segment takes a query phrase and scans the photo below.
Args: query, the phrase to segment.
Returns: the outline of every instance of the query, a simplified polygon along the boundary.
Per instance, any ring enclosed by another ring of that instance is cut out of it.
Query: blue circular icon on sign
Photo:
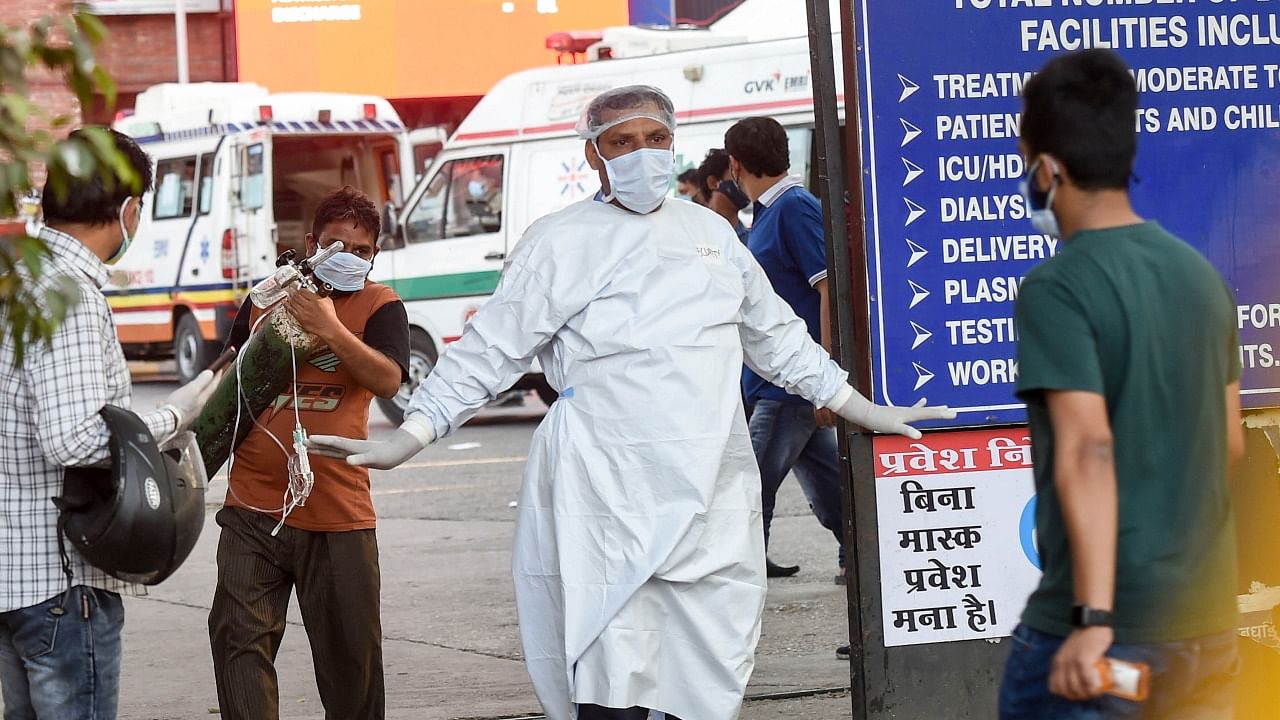
[[[1021,545],[1025,555],[1031,564],[1039,570],[1042,570],[1035,534],[1036,495],[1031,497],[1021,514],[1019,530]]]

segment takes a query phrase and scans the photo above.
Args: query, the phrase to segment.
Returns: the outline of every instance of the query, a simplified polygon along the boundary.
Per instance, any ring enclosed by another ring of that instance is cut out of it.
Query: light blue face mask
[[[364,287],[365,280],[372,267],[372,263],[348,252],[339,252],[316,267],[314,271],[316,277],[339,291],[353,292],[360,290]]]
[[[110,258],[106,260],[106,264],[113,265],[117,263],[124,255],[127,251],[133,239],[127,228],[125,220],[126,209],[131,198],[126,198],[120,208],[118,220],[122,236],[122,241],[118,249]]]
[[[1052,209],[1052,205],[1059,183],[1059,175],[1056,167],[1051,163],[1052,179],[1049,190],[1045,192],[1034,190],[1031,185],[1040,163],[1038,159],[1029,167],[1026,176],[1020,181],[1020,189],[1026,201],[1029,219],[1034,228],[1046,235],[1055,238],[1060,237],[1061,231],[1056,215]]]

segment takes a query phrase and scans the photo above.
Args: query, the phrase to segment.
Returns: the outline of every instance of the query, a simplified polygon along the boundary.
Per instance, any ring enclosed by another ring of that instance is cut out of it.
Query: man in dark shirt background
[[[806,322],[810,336],[830,352],[826,251],[821,204],[803,185],[801,178],[788,175],[790,160],[787,131],[772,118],[758,117],[739,121],[726,132],[725,145],[732,182],[755,204],[754,221],[746,244],[769,278],[775,292]],[[761,474],[764,531],[767,545],[778,489],[788,473],[793,470],[817,519],[839,542],[837,582],[844,582],[844,561],[841,474],[833,414],[779,388],[744,367],[743,390],[745,403],[750,407],[750,435]],[[799,566],[781,566],[769,561],[766,569],[771,578],[798,573]]]
[[[1034,453],[1038,541],[1044,574],[1015,632],[999,699],[1002,720],[1096,720],[1137,717],[1153,720],[1232,719],[1236,663],[1236,556],[1233,514],[1225,473],[1243,449],[1239,391],[1240,363],[1232,296],[1214,267],[1189,245],[1134,212],[1127,191],[1136,153],[1137,89],[1127,66],[1110,50],[1088,50],[1055,58],[1025,85],[1021,149],[1028,162],[1027,195],[1033,223],[1042,233],[1063,238],[1060,252],[1027,275],[1016,304],[1020,398],[1027,403]],[[1105,694],[1097,665],[1106,656],[1150,667],[1150,698],[1142,705]]]

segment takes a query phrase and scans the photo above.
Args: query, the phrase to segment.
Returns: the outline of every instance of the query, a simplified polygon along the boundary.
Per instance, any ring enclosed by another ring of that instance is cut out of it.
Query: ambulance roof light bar
[[[577,64],[580,56],[584,57],[589,47],[603,40],[603,35],[602,31],[570,31],[553,33],[547,36],[545,40],[545,48],[557,52],[557,64],[563,64],[565,57],[569,57],[571,63]]]

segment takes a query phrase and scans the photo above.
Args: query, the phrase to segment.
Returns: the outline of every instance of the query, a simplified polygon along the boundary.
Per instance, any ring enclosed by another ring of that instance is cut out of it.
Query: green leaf
[[[64,19],[63,30],[69,40],[75,55],[75,64],[74,71],[87,75],[91,73],[96,63],[94,49],[94,44],[91,39],[81,32],[79,26],[74,17]]]
[[[54,137],[49,131],[41,130],[35,130],[29,136],[30,143],[33,148],[45,151],[54,143]],[[71,118],[64,116],[60,116],[70,122]]]
[[[7,164],[5,176],[10,188],[10,192],[16,196],[23,195],[31,190],[31,186],[28,165],[24,162],[13,162]]]
[[[114,108],[117,100],[117,87],[106,68],[101,65],[96,65],[93,71],[93,80],[99,91],[105,97],[107,108]]]
[[[0,216],[5,217],[14,217],[17,213],[17,207],[15,199],[19,193],[11,190],[8,173],[0,173]]]
[[[43,264],[41,256],[37,253],[22,253],[22,259],[23,263],[27,268],[33,280],[41,274]]]
[[[49,34],[53,24],[53,18],[46,16],[35,21],[31,27],[31,34],[33,42],[40,45],[47,43]]]
[[[25,355],[25,342],[27,338],[27,326],[29,322],[29,318],[25,305],[15,303],[11,308],[9,323],[12,339],[15,343],[15,365],[21,365]]]
[[[31,115],[32,110],[34,106],[27,98],[20,95],[7,93],[0,97],[0,107],[16,124],[25,125]]]
[[[45,293],[44,302],[44,307],[49,317],[60,323],[66,316],[68,308],[67,298],[60,292],[54,289],[51,289]]]
[[[44,259],[50,256],[50,252],[44,242],[37,238],[24,236],[17,239],[17,244],[22,261],[31,274],[31,280],[37,279],[40,275]]]
[[[59,163],[73,178],[87,178],[92,174],[96,166],[95,157],[88,147],[78,139],[72,138],[63,141],[57,145],[56,156]]]
[[[79,303],[81,299],[79,287],[69,277],[60,277],[55,280],[54,288],[48,291],[57,295],[59,304],[58,309],[50,315],[56,324],[60,324],[65,318],[68,311]]]
[[[67,69],[67,66],[72,64],[76,55],[72,49],[58,47],[42,46],[35,48],[35,53],[40,61],[44,63],[48,68],[55,70]]]
[[[3,72],[3,76],[6,86],[12,86],[14,90],[22,90],[26,88],[25,72],[27,64],[26,53],[15,47],[7,45],[0,48],[0,72]]]
[[[73,17],[80,30],[93,45],[100,45],[107,37],[109,33],[104,23],[95,15],[83,8],[77,8]]]
[[[89,77],[79,72],[73,71],[69,73],[67,78],[68,84],[75,94],[80,102],[82,107],[91,107],[93,100],[93,89],[92,82]]]
[[[96,48],[107,36],[106,26],[81,3],[45,2],[50,12],[21,27],[0,27],[0,153],[4,167],[0,172],[0,216],[16,216],[18,200],[30,190],[30,165],[43,165],[63,172],[51,173],[45,191],[65,199],[68,190],[68,178],[90,178],[96,173],[111,185],[123,180],[136,187],[138,179],[127,159],[116,151],[113,139],[101,129],[74,140],[59,140],[46,129],[33,129],[31,125],[52,127],[59,137],[72,122],[31,101],[27,75],[29,68],[42,65],[72,91],[86,109],[99,93],[114,105],[119,90],[109,74],[96,60]],[[54,287],[36,291],[31,279],[47,269],[47,248],[35,238],[0,238],[0,343],[13,347],[18,363],[34,343],[47,342],[72,305],[80,300],[76,284],[68,278],[57,278]],[[66,5],[74,5],[68,15]]]
[[[61,202],[65,202],[68,191],[65,176],[61,174],[54,174],[47,176],[45,185],[42,191],[43,196],[51,193],[57,199]]]
[[[114,139],[110,133],[102,128],[85,128],[82,132],[82,136],[90,142],[97,158],[104,170],[104,179],[110,187],[116,182],[122,182],[136,192],[140,189],[140,178],[126,157],[117,150]]]

